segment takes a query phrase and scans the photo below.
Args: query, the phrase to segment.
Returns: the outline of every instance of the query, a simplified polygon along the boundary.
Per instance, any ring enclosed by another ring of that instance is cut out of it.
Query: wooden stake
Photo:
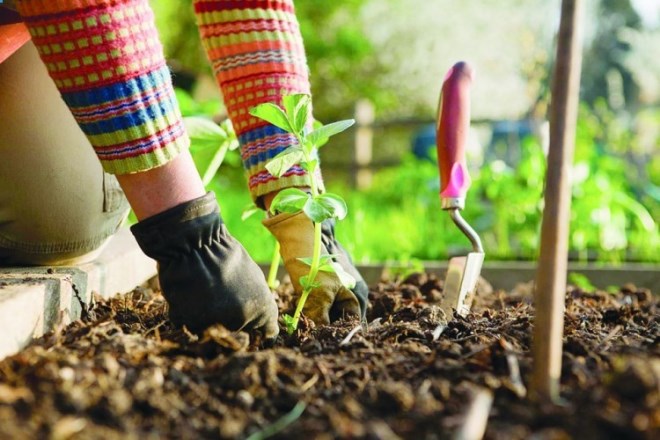
[[[540,256],[536,282],[535,301],[536,312],[533,339],[533,358],[534,362],[530,393],[533,399],[541,401],[557,401],[559,397],[559,384],[561,364],[567,265],[571,191],[570,172],[573,159],[582,57],[581,52],[581,18],[582,0],[563,0],[557,47],[556,65],[553,79],[550,124],[550,141],[545,188],[545,205],[542,224]]]
[[[366,189],[371,185],[372,175],[370,167],[373,154],[373,129],[372,125],[375,119],[375,112],[374,105],[368,100],[363,99],[356,102],[355,115],[356,124],[355,137],[355,142],[353,154],[353,183],[355,188],[360,189]]]

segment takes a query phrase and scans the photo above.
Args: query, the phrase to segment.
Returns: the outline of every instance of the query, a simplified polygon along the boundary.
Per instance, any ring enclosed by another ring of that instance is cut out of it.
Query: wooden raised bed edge
[[[625,263],[620,265],[590,263],[568,263],[568,273],[576,273],[586,276],[595,287],[605,289],[610,286],[621,286],[628,283],[649,289],[655,294],[660,294],[660,264]],[[480,275],[496,289],[510,290],[520,283],[532,282],[536,277],[537,263],[530,261],[499,261],[495,262],[485,262]],[[396,263],[364,264],[356,266],[369,286],[376,284],[384,276],[398,273],[412,266]],[[447,266],[446,262],[433,262],[421,262],[425,272],[434,274],[440,278],[444,278]],[[266,274],[270,266],[266,262],[259,265]],[[280,279],[286,274],[285,269],[281,266],[278,273],[278,278]]]

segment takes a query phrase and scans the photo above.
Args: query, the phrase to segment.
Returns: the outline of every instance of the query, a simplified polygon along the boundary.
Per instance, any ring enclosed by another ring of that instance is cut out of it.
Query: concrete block
[[[43,335],[45,302],[51,288],[50,284],[58,284],[53,280],[45,282],[32,281],[15,284],[5,283],[0,289],[0,342],[0,359],[17,352],[29,343],[35,337]]]
[[[40,336],[59,325],[65,325],[80,318],[83,306],[88,304],[95,292],[106,298],[121,293],[128,292],[156,275],[156,263],[141,252],[129,230],[125,228],[119,231],[111,240],[102,253],[94,262],[78,266],[24,267],[0,268],[0,336],[0,359],[17,352],[28,344],[32,339]]]

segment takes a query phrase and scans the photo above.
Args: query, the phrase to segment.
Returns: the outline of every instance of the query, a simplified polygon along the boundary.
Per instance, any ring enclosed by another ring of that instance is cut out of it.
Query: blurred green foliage
[[[595,38],[586,53],[582,84],[585,103],[580,110],[575,154],[570,246],[572,259],[608,261],[660,261],[660,243],[656,219],[660,218],[660,159],[656,137],[642,141],[638,125],[643,121],[647,127],[660,127],[660,109],[656,106],[639,107],[635,97],[639,87],[625,60],[630,48],[621,37],[620,29],[639,28],[639,17],[630,8],[630,0],[601,0]],[[408,261],[445,259],[449,255],[465,252],[470,244],[439,207],[437,167],[431,162],[410,157],[405,158],[400,166],[384,169],[375,174],[373,188],[364,192],[354,192],[338,181],[326,181],[330,190],[344,194],[349,207],[348,217],[338,228],[338,238],[359,261]],[[381,86],[381,77],[385,72],[375,48],[363,31],[361,12],[366,2],[359,0],[339,0],[330,2],[295,2],[310,67],[316,117],[322,121],[341,119],[351,115],[356,98],[369,98],[380,112],[398,108],[394,93]],[[532,138],[523,142],[521,160],[514,168],[495,160],[474,173],[464,216],[481,235],[489,259],[536,259],[543,198],[545,159],[539,143]],[[221,168],[208,185],[216,193],[229,229],[258,261],[268,261],[275,241],[260,224],[260,215],[241,220],[241,212],[251,203],[237,151],[229,151]],[[211,72],[200,44],[190,0],[176,1],[152,0],[167,57],[196,74]],[[223,107],[217,100],[199,103],[180,91],[176,93],[184,115],[217,115]],[[196,163],[203,174],[214,156],[212,148],[193,152]],[[548,75],[537,72],[542,86],[537,87],[540,101],[546,100],[551,62],[543,61],[534,68],[546,65]],[[538,109],[529,113],[542,118],[546,107],[540,104]]]
[[[634,142],[634,136],[619,127],[604,107],[598,114],[584,105],[580,108],[573,175],[573,194],[570,235],[571,258],[584,261],[593,260],[604,262],[639,261],[660,262],[660,234],[652,213],[660,210],[660,202],[650,186],[637,186],[632,176],[636,171],[630,168],[621,153],[627,143]],[[387,168],[375,173],[372,188],[358,193],[339,181],[325,182],[330,190],[344,195],[349,208],[347,217],[337,229],[337,236],[358,262],[438,260],[469,251],[469,242],[453,224],[447,213],[440,209],[438,171],[435,162],[407,155],[400,166]],[[468,194],[464,217],[480,234],[490,260],[535,259],[538,253],[539,235],[543,204],[543,190],[546,161],[540,145],[534,138],[526,138],[522,144],[521,159],[514,168],[499,160],[492,161],[473,174],[473,184]],[[275,241],[260,224],[260,215],[242,220],[241,212],[251,204],[237,151],[228,151],[225,163],[207,187],[216,192],[228,228],[257,261],[269,261]],[[193,153],[201,174],[209,167],[209,148],[194,148]],[[194,111],[193,107],[184,107],[184,114]]]
[[[596,15],[596,28],[595,35],[590,46],[585,50],[583,68],[583,78],[587,79],[581,83],[581,96],[588,104],[593,105],[605,95],[610,105],[618,109],[626,107],[632,110],[639,104],[638,97],[640,86],[635,82],[634,74],[625,63],[626,54],[631,51],[631,44],[622,38],[621,29],[634,29],[639,30],[642,26],[642,21],[629,0],[599,0]]]

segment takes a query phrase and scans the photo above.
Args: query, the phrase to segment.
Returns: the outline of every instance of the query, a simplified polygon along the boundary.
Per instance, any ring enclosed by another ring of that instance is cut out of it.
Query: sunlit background
[[[374,121],[361,117],[363,126],[373,134],[372,144],[356,145],[354,128],[322,149],[323,168],[327,187],[347,198],[350,216],[338,226],[338,236],[359,262],[441,260],[466,250],[470,245],[440,209],[434,152],[433,125],[441,83],[447,69],[458,60],[470,61],[477,71],[472,97],[473,131],[468,155],[473,182],[464,216],[481,235],[489,259],[536,259],[542,206],[550,83],[560,8],[560,0],[433,0],[311,0],[295,2],[308,57],[314,98],[315,117],[323,122],[355,117],[357,105],[367,114],[373,109]],[[660,261],[660,242],[657,220],[660,216],[660,5],[657,0],[596,0],[588,2],[584,18],[584,54],[580,109],[573,177],[573,198],[570,242],[572,259],[582,261]],[[204,115],[219,122],[223,117],[223,107],[198,37],[190,0],[152,0],[165,50],[174,73],[182,110],[187,115]],[[243,220],[240,215],[250,202],[238,155],[229,155],[210,186],[218,195],[227,225],[257,261],[268,261],[275,242],[259,224],[259,215]],[[212,153],[195,150],[197,164],[203,173]],[[356,149],[372,154],[368,164],[356,163]]]

